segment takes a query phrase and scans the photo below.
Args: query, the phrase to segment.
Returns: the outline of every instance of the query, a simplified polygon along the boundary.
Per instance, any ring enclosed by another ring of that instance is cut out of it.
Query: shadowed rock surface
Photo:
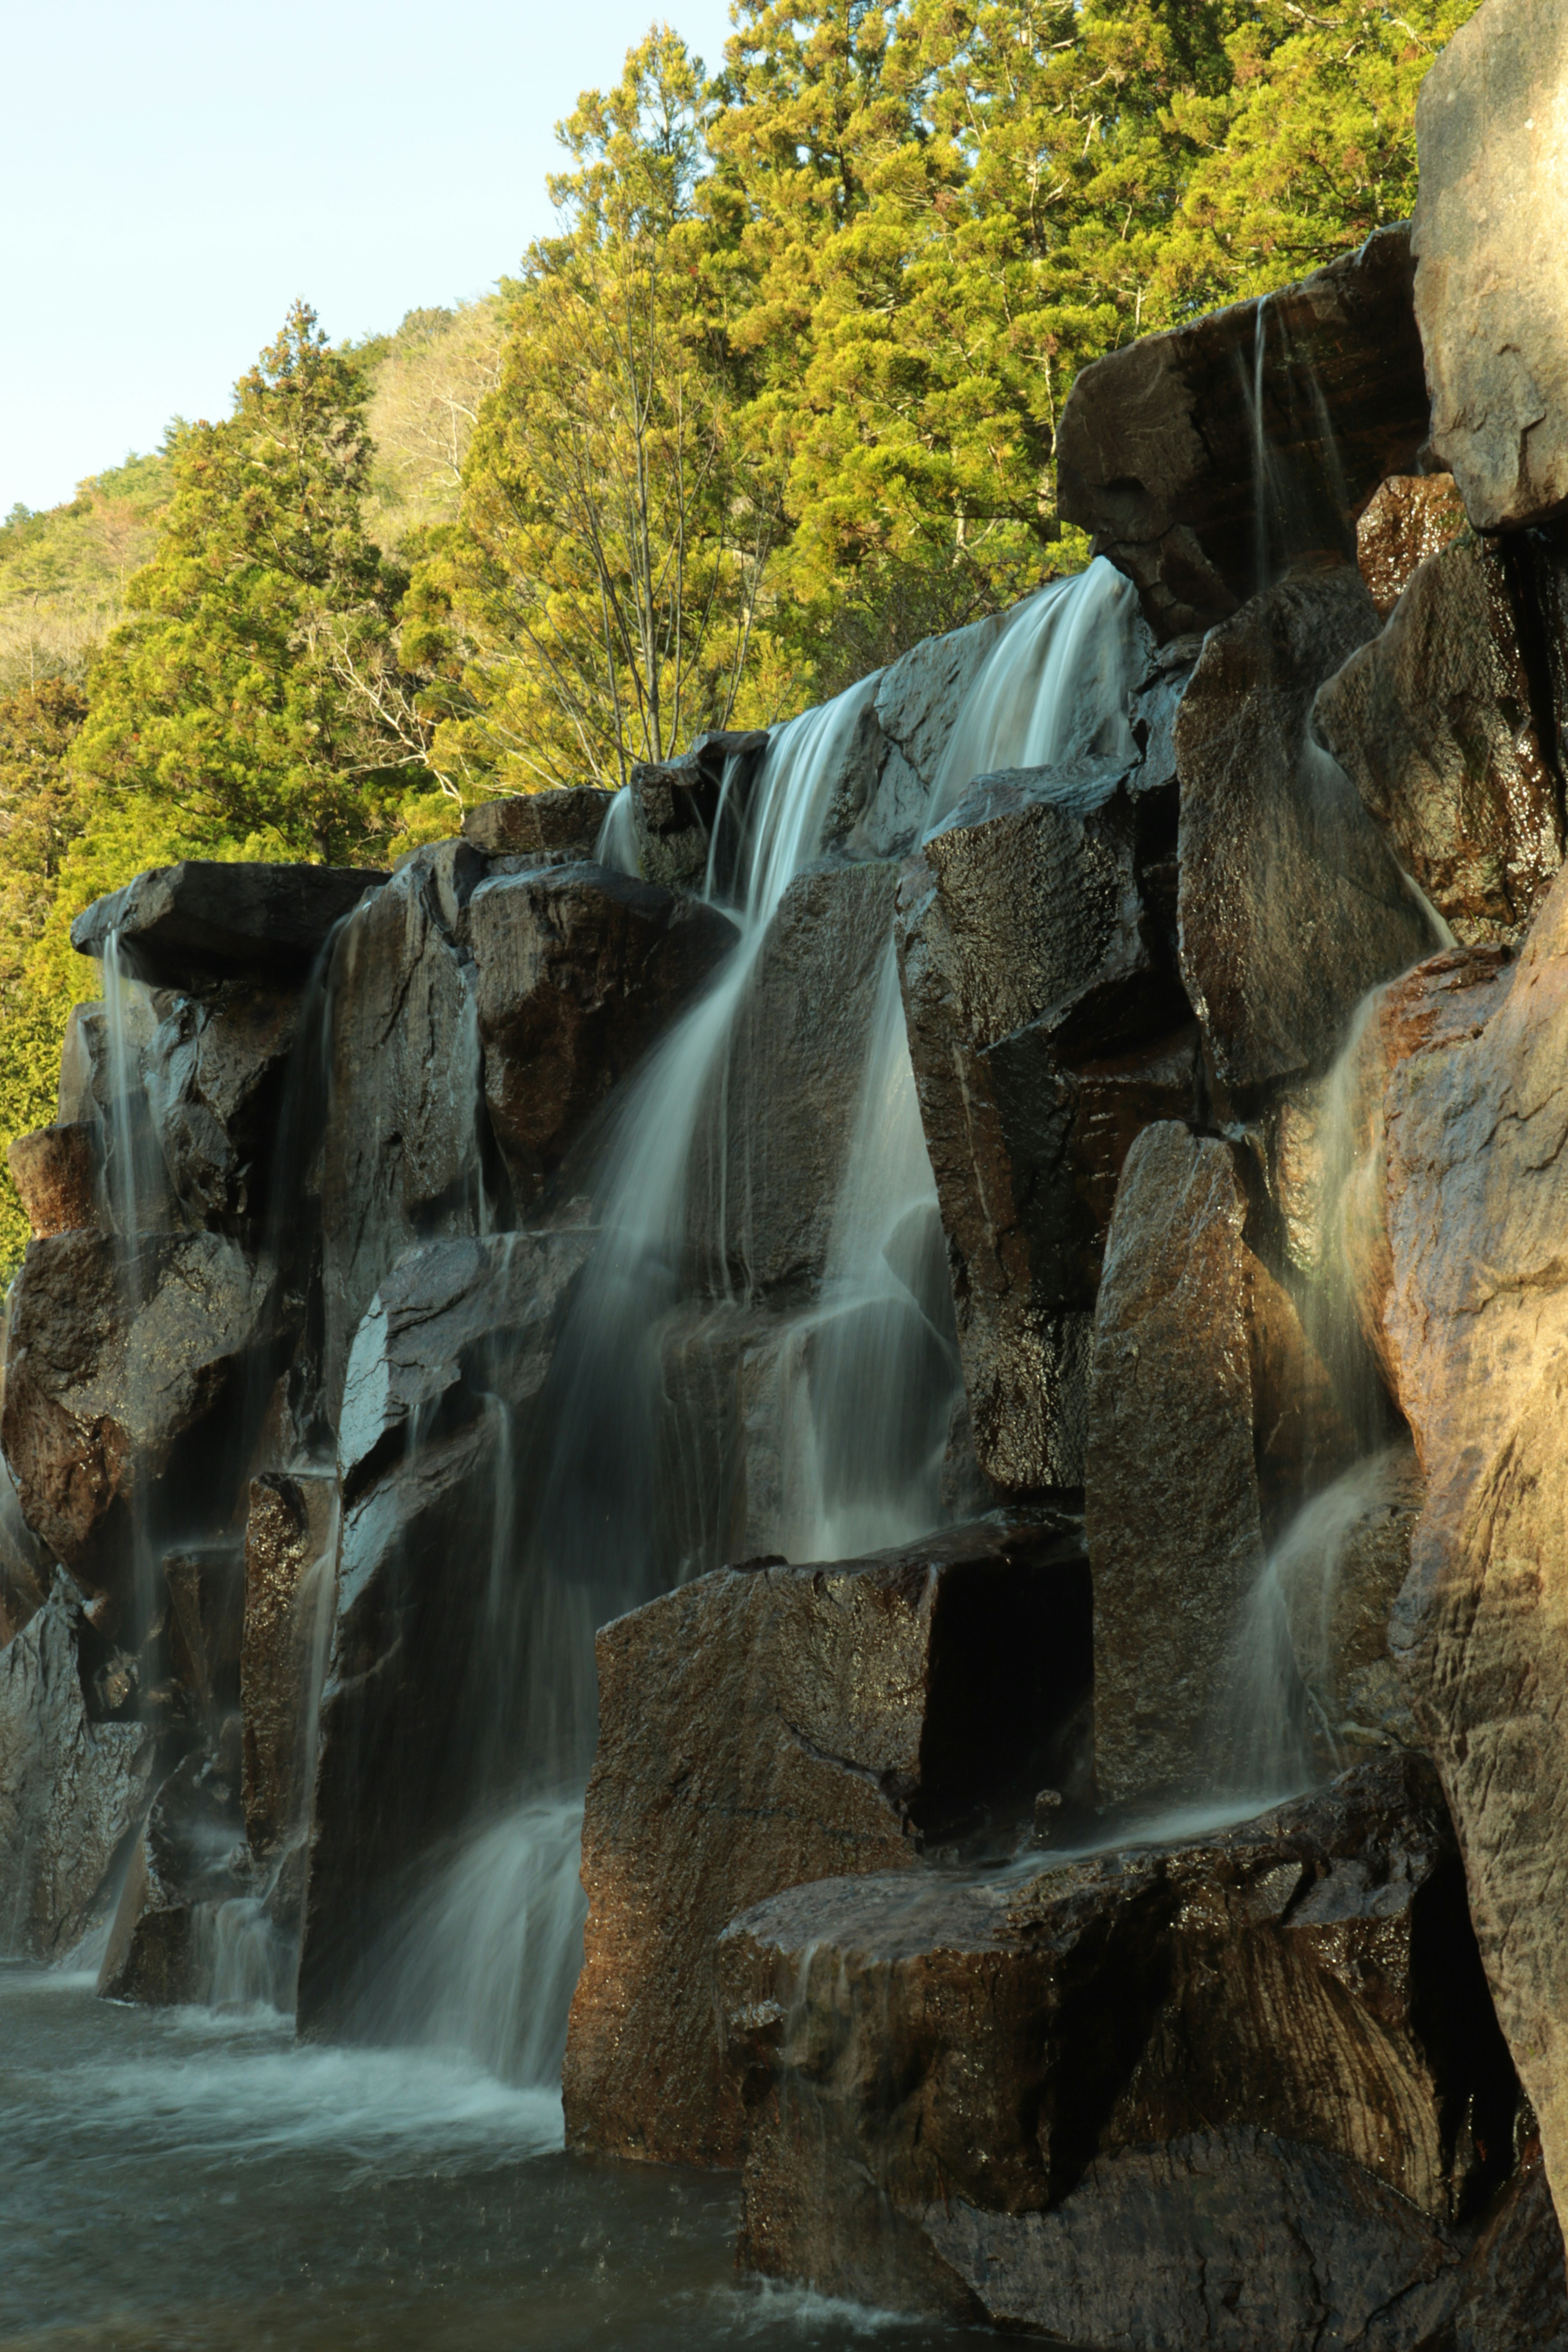
[[[235,1786],[217,1765],[198,1753],[184,1759],[160,1789],[132,1852],[99,1977],[99,1993],[106,1998],[164,2006],[203,2000],[211,1994],[217,1906],[247,1894],[250,1877]]]
[[[648,882],[585,863],[547,872],[493,877],[476,890],[467,919],[477,975],[476,1003],[489,1117],[520,1203],[536,1200],[595,1109],[662,1031],[679,1006],[715,971],[737,938],[734,924],[717,909]]]
[[[265,1210],[267,1180],[279,1120],[286,1071],[299,1035],[299,992],[230,986],[204,1000],[177,998],[141,1057],[151,1124],[175,1197],[188,1223],[229,1227]]]
[[[303,978],[334,924],[351,910],[365,891],[386,880],[384,873],[369,869],[191,860],[142,874],[116,892],[95,900],[71,925],[71,943],[81,954],[102,957],[111,933],[119,933],[122,962],[135,977],[155,987],[189,991],[228,977],[268,978],[283,973]]]
[[[1317,695],[1313,730],[1352,779],[1397,856],[1463,943],[1517,942],[1563,860],[1563,786],[1533,717],[1531,683],[1520,641],[1515,602],[1529,587],[1510,554],[1468,534],[1418,568],[1380,636],[1357,651]]]
[[[253,1853],[268,1853],[304,1822],[310,1796],[305,1770],[314,1727],[309,1717],[325,1661],[315,1654],[323,1648],[333,1613],[331,1577],[335,1565],[337,1481],[324,1477],[267,1472],[251,1483],[246,1531],[239,1696],[243,1728],[242,1801],[246,1831]],[[326,1583],[319,1595],[309,1589],[313,1573]]]
[[[1336,2342],[1417,2348],[1454,2308],[1467,2223],[1510,2169],[1517,2083],[1488,2003],[1449,1827],[1427,1767],[1392,1757],[1225,1836],[987,1879],[915,1873],[802,1887],[742,1916],[721,1939],[719,1965],[733,2056],[752,2121],[742,2200],[742,2258],[753,2267],[903,2308],[972,2310],[1072,2343],[1319,2345],[1338,2314]],[[1467,2107],[1487,2158],[1455,2124]],[[1303,2231],[1318,2257],[1300,2269]]]
[[[1414,223],[1415,303],[1432,397],[1432,449],[1454,475],[1472,522],[1482,530],[1501,530],[1568,514],[1568,330],[1562,299],[1563,257],[1568,247],[1568,23],[1555,0],[1490,0],[1454,37],[1423,81],[1416,114],[1419,189]]]
[[[1088,1591],[1076,1538],[997,1520],[859,1561],[795,1569],[776,1562],[703,1577],[604,1629],[597,1640],[602,1727],[584,1822],[583,1878],[590,1901],[585,1964],[574,2001],[564,2080],[569,2145],[645,2159],[736,2165],[743,2150],[740,2086],[726,2071],[712,1947],[726,1920],[764,1894],[816,1877],[913,1864],[917,1825],[940,1830],[1036,1788],[1088,1680]]]
[[[1385,476],[1411,472],[1427,431],[1428,403],[1413,306],[1409,229],[1403,225],[1378,231],[1362,247],[1286,289],[1255,301],[1236,304],[1163,335],[1147,337],[1089,364],[1075,379],[1057,439],[1060,514],[1094,533],[1094,546],[1136,583],[1149,625],[1163,641],[1215,625],[1259,588],[1258,551],[1267,551],[1266,577],[1307,553],[1354,553],[1353,520]],[[1261,339],[1263,429],[1270,458],[1260,517],[1255,469],[1247,461],[1257,434],[1253,407]]]
[[[1342,772],[1310,741],[1307,724],[1317,687],[1377,631],[1376,613],[1358,572],[1347,566],[1282,583],[1207,636],[1174,727],[1181,789],[1179,899],[1182,974],[1223,1081],[1242,1089],[1328,1067],[1358,999],[1436,945],[1426,919],[1405,887],[1392,854]]]

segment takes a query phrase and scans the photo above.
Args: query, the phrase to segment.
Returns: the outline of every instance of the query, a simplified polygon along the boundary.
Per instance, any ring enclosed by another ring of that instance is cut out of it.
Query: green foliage
[[[170,468],[166,454],[128,457],[123,465],[82,481],[72,502],[35,514],[19,508],[0,530],[0,693],[9,693],[56,677],[83,685],[93,656],[121,612],[126,582],[151,552],[158,520],[170,495]]]

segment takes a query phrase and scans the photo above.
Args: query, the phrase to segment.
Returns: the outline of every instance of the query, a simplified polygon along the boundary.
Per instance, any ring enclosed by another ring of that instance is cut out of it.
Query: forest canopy
[[[561,126],[555,228],[486,299],[409,315],[395,334],[333,347],[300,301],[216,423],[174,421],[162,450],[85,480],[69,505],[0,525],[0,1142],[49,1119],[63,1019],[94,978],[68,943],[73,914],[141,868],[185,855],[376,863],[456,828],[465,803],[561,782],[623,782],[632,761],[671,756],[712,726],[766,723],[845,686],[921,637],[1008,604],[1087,552],[1056,514],[1055,427],[1078,371],[1137,335],[1298,277],[1413,209],[1415,99],[1424,72],[1476,0],[1304,6],[1264,0],[735,0],[725,55],[711,73],[662,25]],[[26,1227],[8,1181],[0,1184],[0,1266],[15,1264]]]

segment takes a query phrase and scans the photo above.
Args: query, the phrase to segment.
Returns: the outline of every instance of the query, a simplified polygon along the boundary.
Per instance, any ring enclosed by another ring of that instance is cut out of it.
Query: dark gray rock
[[[1310,740],[1307,722],[1317,688],[1377,632],[1377,615],[1359,573],[1347,565],[1282,583],[1210,633],[1182,701],[1174,733],[1181,787],[1179,912],[1181,971],[1223,1083],[1241,1090],[1328,1067],[1359,998],[1438,944],[1379,831],[1340,768]]]
[[[1417,569],[1380,635],[1357,650],[1319,692],[1313,709],[1313,730],[1348,774],[1397,855],[1463,945],[1519,941],[1563,857],[1562,786],[1532,712],[1531,683],[1516,618],[1516,599],[1526,587],[1513,554],[1466,534]]]
[[[267,1338],[271,1275],[229,1239],[216,1234],[146,1236],[127,1248],[95,1232],[73,1232],[30,1244],[12,1295],[1,1429],[25,1518],[50,1550],[94,1591],[123,1585],[126,1507],[134,1493],[144,1500],[174,1460],[177,1447],[214,1416],[237,1369]],[[187,1511],[205,1486],[188,1450],[179,1455],[192,1485],[178,1503]]]
[[[92,1721],[88,1713],[79,1649],[84,1612],[70,1580],[58,1573],[48,1599],[0,1653],[0,1947],[8,1956],[54,1961],[74,1948],[112,1896],[114,1867],[146,1808],[154,1768],[155,1742],[139,1723]]]
[[[1420,182],[1414,226],[1415,302],[1432,395],[1432,449],[1454,475],[1472,523],[1488,531],[1542,522],[1568,513],[1568,350],[1560,292],[1568,206],[1560,155],[1568,68],[1568,26],[1554,0],[1492,0],[1452,37],[1422,83],[1416,119]]]
[[[479,886],[468,909],[468,927],[477,978],[476,1004],[489,1121],[519,1202],[536,1200],[612,1087],[646,1052],[679,1006],[710,978],[738,938],[734,923],[716,908],[648,882],[588,863],[537,873],[495,877]]]
[[[0,1646],[10,1640],[44,1603],[53,1577],[55,1565],[47,1550],[26,1523],[13,1473],[0,1454]]]
[[[1094,532],[1094,546],[1136,583],[1146,618],[1162,641],[1214,626],[1259,589],[1259,549],[1269,578],[1306,554],[1354,555],[1354,519],[1385,476],[1412,472],[1427,433],[1428,402],[1413,305],[1409,229],[1401,226],[1377,231],[1361,249],[1261,299],[1237,304],[1113,352],[1079,372],[1063,414],[1058,440],[1058,502],[1063,518]],[[1262,426],[1271,462],[1265,470],[1260,514],[1253,407],[1261,343]]]
[[[177,998],[140,1057],[150,1119],[174,1193],[186,1220],[195,1224],[234,1224],[265,1211],[267,1180],[281,1108],[286,1073],[299,1032],[300,992],[231,985],[202,999]]]
[[[910,1872],[795,1888],[742,1916],[720,1940],[718,1965],[734,2070],[751,2120],[740,2235],[742,2264],[858,2298],[939,2312],[969,2310],[1069,2343],[1228,2346],[1243,2352],[1335,2342],[1412,2352],[1435,2342],[1458,2297],[1467,2219],[1509,2173],[1519,2091],[1485,1990],[1450,1829],[1428,1767],[1390,1757],[1245,1827],[1195,1844],[1042,1864],[1033,1875]],[[1452,2130],[1466,2105],[1474,2137]]]
[[[208,1757],[194,1752],[161,1785],[131,1857],[97,1981],[100,1997],[159,2006],[206,2001],[213,1992],[216,1916],[220,1906],[246,1898],[252,1882],[235,1785]]]
[[[197,1717],[215,1742],[239,1704],[241,1636],[244,1608],[244,1564],[240,1547],[231,1542],[183,1547],[163,1556],[163,1573],[170,1598],[168,1633],[174,1676],[194,1700]]]
[[[122,962],[133,976],[154,987],[197,990],[226,977],[303,979],[333,927],[368,890],[385,881],[384,873],[369,869],[191,860],[143,873],[119,891],[94,901],[71,925],[72,944],[81,954],[102,957],[111,933],[119,933]]]
[[[651,883],[695,892],[702,888],[717,832],[721,836],[714,859],[721,866],[728,865],[744,823],[751,787],[771,739],[765,730],[718,732],[700,738],[689,753],[667,762],[634,764],[626,788],[631,795],[633,832],[640,873]],[[726,810],[723,826],[720,826],[721,802]],[[728,793],[724,789],[727,768],[730,772]]]
[[[897,803],[911,829],[918,829],[919,814],[940,779],[952,729],[970,687],[1002,633],[1005,616],[990,619],[921,642],[882,673],[877,686],[875,710],[877,723],[898,764],[890,773],[884,766],[879,794],[885,804]]]
[[[911,1865],[918,1827],[940,1833],[996,1801],[1016,1802],[1047,1776],[1050,1748],[1087,1686],[1089,1592],[1076,1535],[1007,1523],[999,1518],[862,1560],[801,1568],[771,1563],[702,1577],[606,1627],[597,1637],[602,1727],[584,1822],[583,1877],[590,1900],[585,1967],[574,2001],[564,2081],[570,2144],[643,2159],[734,2165],[742,2153],[743,2117],[739,2083],[724,2074],[711,1965],[715,1937],[738,1908],[811,1877]]]
[[[564,853],[579,859],[591,858],[615,794],[608,790],[586,786],[547,790],[484,803],[465,812],[462,821],[462,837],[487,856]]]

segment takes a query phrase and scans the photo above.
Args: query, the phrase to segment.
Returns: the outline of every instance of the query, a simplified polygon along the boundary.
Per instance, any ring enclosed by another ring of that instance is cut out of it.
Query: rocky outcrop
[[[150,1121],[174,1195],[187,1223],[228,1228],[265,1212],[269,1169],[279,1132],[286,1074],[297,1040],[300,1003],[299,991],[230,985],[199,998],[177,997],[141,1057]]]
[[[1352,1772],[1327,1791],[1199,1844],[1081,1861],[1001,1880],[916,1873],[801,1887],[743,1915],[721,1939],[719,1966],[734,2066],[752,2118],[740,2239],[743,2263],[870,2302],[984,2316],[1067,2341],[1266,2346],[1427,2346],[1454,2309],[1468,2223],[1510,2167],[1517,2084],[1488,2004],[1449,1826],[1425,1766],[1395,1758]]]
[[[154,1767],[155,1743],[150,1731],[135,1722],[95,1721],[89,1715],[80,1651],[83,1614],[79,1597],[66,1577],[58,1574],[47,1601],[0,1653],[0,1947],[7,1956],[56,1961],[69,1953],[114,1895],[113,1870],[147,1805]]]
[[[1328,1769],[1371,1747],[1392,1743],[1419,1747],[1419,1735],[1389,1652],[1388,1629],[1393,1606],[1409,1572],[1413,1528],[1425,1496],[1425,1481],[1408,1443],[1396,1443],[1355,1463],[1302,1508],[1274,1549],[1269,1568],[1283,1606],[1292,1653],[1310,1709],[1311,1731],[1323,1769]]]
[[[593,1114],[689,996],[708,979],[736,940],[735,925],[716,908],[632,877],[587,864],[489,879],[475,891],[467,919],[477,978],[476,1001],[489,1118],[520,1203],[535,1202]]]
[[[1427,433],[1428,404],[1413,305],[1409,230],[1402,226],[1376,232],[1357,253],[1343,255],[1300,283],[1121,348],[1079,372],[1063,413],[1058,438],[1058,502],[1063,518],[1093,532],[1095,547],[1135,582],[1149,624],[1163,641],[1214,626],[1303,554],[1353,554],[1353,520],[1386,476],[1411,472]],[[1266,550],[1267,577],[1258,578],[1259,546]]]
[[[1143,887],[1144,844],[1157,835],[1157,796],[1137,794],[1122,762],[1102,760],[981,780],[925,842],[900,884],[897,950],[921,1114],[951,1255],[959,1342],[980,1467],[1004,1492],[1079,1486],[1082,1478],[1088,1328],[1112,1192],[1128,1142],[1143,1118],[1194,1110],[1195,1066],[1187,1008]]]
[[[197,991],[222,979],[303,980],[334,925],[386,876],[378,871],[300,865],[252,864],[192,860],[142,873],[120,890],[93,901],[71,925],[71,944],[83,955],[101,957],[111,935],[118,935],[122,965],[134,978],[157,988]]]
[[[1467,535],[1419,566],[1382,634],[1355,653],[1319,693],[1313,710],[1313,730],[1353,782],[1394,852],[1462,943],[1518,942],[1562,861],[1564,845],[1562,784],[1532,715],[1532,686],[1520,636],[1517,601],[1528,589],[1509,552]]]
[[[44,1238],[101,1223],[97,1129],[89,1121],[53,1126],[16,1139],[8,1148],[8,1167],[35,1238]]]
[[[701,890],[712,858],[715,865],[727,869],[744,824],[751,786],[770,740],[765,730],[713,733],[700,739],[689,753],[672,761],[633,764],[626,787],[631,799],[632,830],[639,872],[651,883],[676,889]],[[726,769],[733,762],[729,792],[724,792]],[[719,825],[721,802],[725,822]]]
[[[337,1507],[337,1481],[321,1476],[267,1472],[251,1483],[246,1528],[242,1628],[238,1660],[242,1742],[242,1803],[246,1832],[253,1854],[268,1855],[305,1822],[310,1793],[307,1774],[313,1738],[313,1710],[326,1663],[324,1650],[333,1615]]]
[[[15,1480],[7,1462],[0,1453],[0,1646],[4,1646],[44,1603],[52,1580],[54,1563],[24,1518]]]
[[[163,2006],[205,2000],[213,1991],[213,1914],[225,1903],[244,1899],[249,1889],[250,1873],[232,1783],[208,1758],[193,1753],[162,1784],[132,1853],[99,1974],[98,1990],[101,1997]]]
[[[615,795],[610,790],[587,786],[545,790],[483,803],[464,812],[461,827],[464,839],[487,856],[521,856],[591,858]]]
[[[888,846],[900,845],[919,830],[922,814],[938,783],[950,782],[962,789],[968,777],[948,778],[944,765],[953,729],[968,692],[1002,633],[1002,620],[989,620],[921,642],[888,668],[878,680],[874,706],[876,722],[887,749],[879,772],[876,796],[882,830],[890,835]]]
[[[597,1638],[602,1731],[584,1818],[583,1874],[590,1903],[585,1964],[573,2007],[564,2082],[570,2145],[643,2159],[734,2165],[743,2147],[741,2088],[727,2073],[712,1965],[713,1943],[729,1917],[763,1895],[815,1877],[912,1865],[919,1830],[973,1824],[991,1801],[1024,1801],[1062,1760],[1058,1742],[1087,1685],[1089,1592],[1074,1536],[989,1522],[864,1560],[799,1569],[771,1561],[703,1577],[606,1627]]]
[[[1225,1086],[1247,1090],[1329,1066],[1358,999],[1436,945],[1427,919],[1404,884],[1394,857],[1342,772],[1312,744],[1306,728],[1317,687],[1376,632],[1376,614],[1358,572],[1345,566],[1280,583],[1210,633],[1183,698],[1174,735],[1181,785],[1179,907],[1181,972]]]
[[[1415,303],[1432,396],[1432,449],[1455,476],[1472,523],[1484,531],[1512,529],[1568,515],[1568,336],[1560,297],[1563,252],[1568,241],[1568,167],[1563,157],[1568,114],[1568,26],[1555,0],[1489,0],[1444,49],[1422,83],[1416,120],[1420,185],[1414,224]]]
[[[1357,522],[1357,563],[1378,613],[1386,619],[1421,563],[1447,546],[1465,526],[1464,509],[1451,475],[1392,476],[1381,484]]]
[[[194,1702],[196,1719],[216,1742],[239,1705],[242,1627],[245,1598],[243,1557],[237,1544],[210,1543],[197,1547],[186,1546],[164,1554],[163,1575],[170,1600],[167,1633],[174,1678]]]
[[[237,1366],[264,1342],[269,1272],[220,1234],[152,1235],[123,1247],[96,1232],[74,1232],[30,1244],[12,1296],[1,1432],[26,1521],[57,1558],[98,1591],[124,1578],[123,1527],[106,1527],[110,1513],[166,1473],[180,1443],[206,1423],[223,1399]],[[188,1489],[179,1501],[188,1512],[207,1486],[203,1466],[185,1456]]]

